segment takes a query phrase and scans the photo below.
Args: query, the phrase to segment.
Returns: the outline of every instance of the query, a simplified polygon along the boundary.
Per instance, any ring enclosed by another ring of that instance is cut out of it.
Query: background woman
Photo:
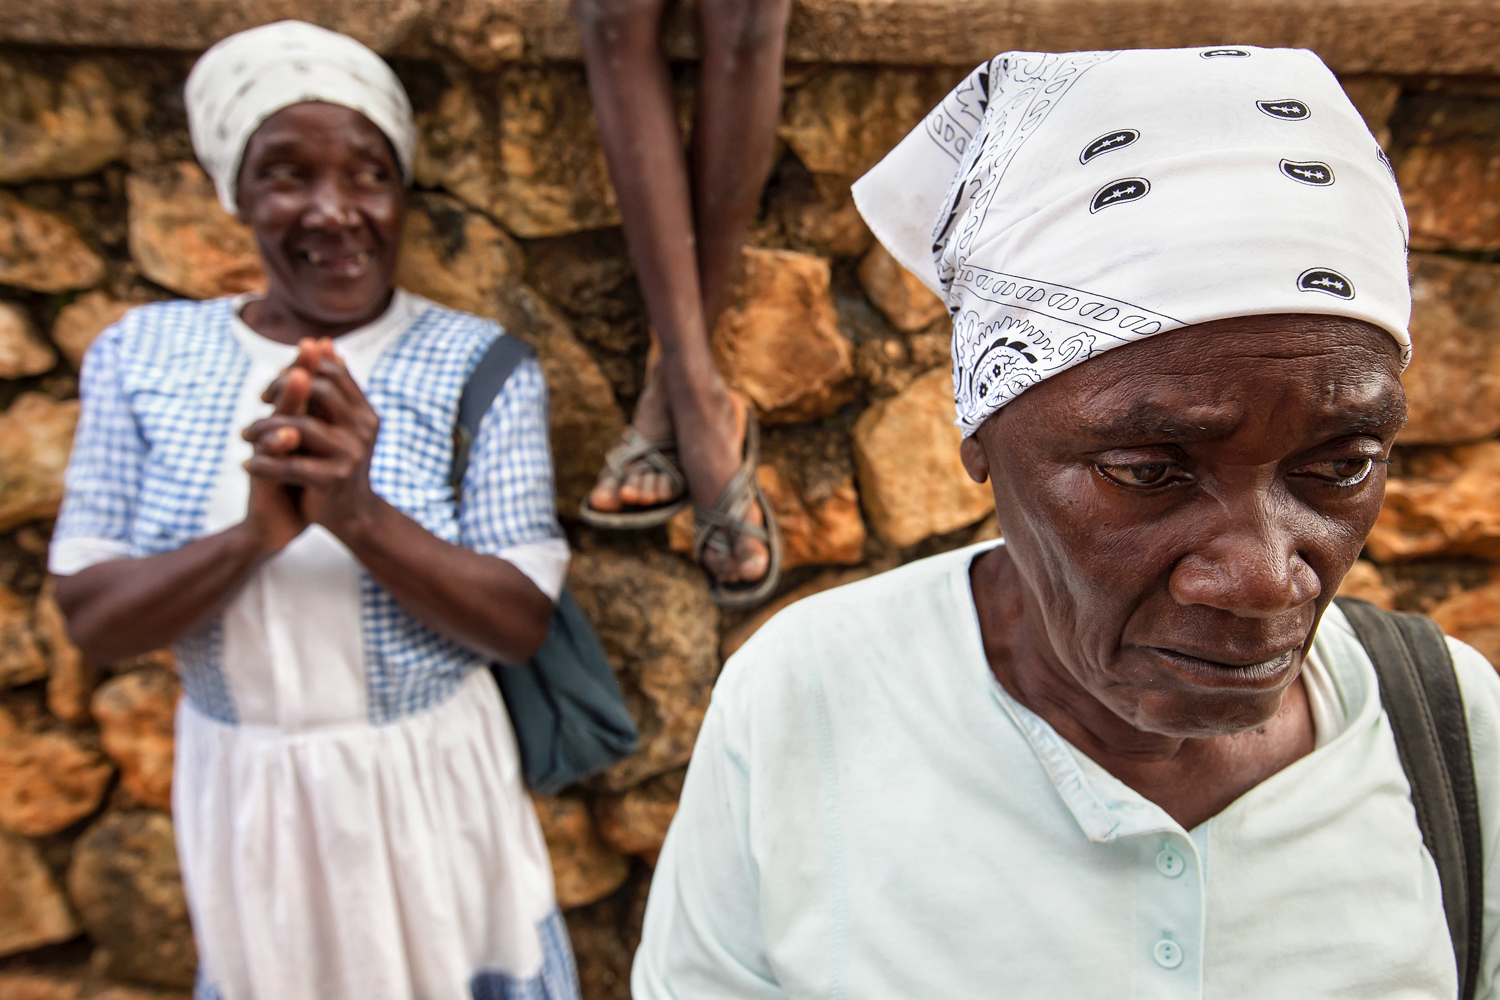
[[[695,507],[696,556],[710,575],[714,600],[729,607],[756,604],[774,591],[779,574],[779,544],[770,509],[755,483],[756,429],[746,403],[729,392],[714,366],[709,336],[729,294],[743,242],[771,165],[780,106],[781,65],[790,0],[701,0],[702,42],[691,163],[683,156],[668,68],[660,47],[660,27],[667,0],[573,0],[586,57],[590,87],[628,244],[661,349],[623,440],[612,452],[581,513],[586,521],[602,527],[641,528],[662,524],[691,500]]]
[[[227,207],[254,229],[270,287],[264,296],[142,306],[97,339],[83,365],[83,411],[50,560],[74,638],[90,658],[110,662],[173,642],[187,693],[178,710],[174,824],[201,963],[199,997],[248,998],[576,997],[576,979],[540,830],[521,781],[514,738],[485,664],[526,659],[540,644],[567,565],[567,548],[554,518],[544,382],[535,361],[522,363],[492,406],[475,441],[459,503],[447,484],[457,401],[468,374],[501,329],[392,287],[415,137],[407,97],[386,63],[354,40],[291,20],[237,34],[208,50],[189,77],[186,96],[195,147]]]

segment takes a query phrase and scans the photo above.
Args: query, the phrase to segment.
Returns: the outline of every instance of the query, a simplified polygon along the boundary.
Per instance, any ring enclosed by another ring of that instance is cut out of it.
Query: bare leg
[[[771,168],[781,104],[781,73],[790,0],[700,0],[702,52],[693,140],[694,196],[698,267],[706,329],[711,332],[725,305],[737,271],[746,232],[757,211],[763,186]],[[768,568],[769,552],[762,541],[742,536],[728,565],[720,565],[711,552],[704,554],[708,569],[724,582],[760,580]],[[729,476],[740,462],[745,423],[743,412],[733,412],[733,428],[708,423],[702,435],[678,434],[684,462],[690,462],[687,437],[698,437],[706,449],[719,451],[718,469],[726,456],[732,457]],[[764,523],[759,509],[749,513],[751,522]],[[727,429],[734,448],[726,452],[723,448]]]
[[[675,426],[679,452],[694,500],[705,505],[715,501],[740,464],[745,416],[715,370],[709,340],[688,174],[676,126],[669,73],[659,47],[659,27],[665,0],[573,0],[588,63],[590,86],[629,246],[662,352],[632,422],[641,433],[654,437]],[[767,22],[757,4],[719,0],[704,5],[704,66],[696,162],[700,170],[699,231],[709,235],[707,265],[715,311],[722,308],[743,237],[769,166],[779,99],[780,52],[786,0],[763,5],[780,12],[770,55],[764,54]],[[745,538],[731,559],[706,567],[724,582],[759,579],[767,569],[765,545]],[[618,509],[620,502],[646,504],[668,499],[653,492],[660,477],[642,477],[642,481],[615,484],[602,480],[589,501],[600,509]],[[747,141],[744,125],[755,124],[763,134]]]
[[[573,9],[584,45],[590,89],[612,179],[622,211],[627,242],[645,293],[652,322],[664,340],[701,339],[702,318],[694,257],[688,181],[675,114],[670,76],[660,49],[659,31],[666,0],[574,0]],[[617,482],[606,473],[589,497],[590,504],[599,510],[616,511],[624,504],[652,505],[670,499],[666,480],[648,472]],[[649,377],[631,423],[644,436],[656,439],[673,429],[666,392],[659,378]]]
[[[781,73],[790,0],[701,0],[703,56],[699,75],[698,100],[693,139],[694,201],[700,282],[706,326],[711,330],[725,306],[734,279],[746,233],[757,212],[764,183],[771,170],[781,106]]]

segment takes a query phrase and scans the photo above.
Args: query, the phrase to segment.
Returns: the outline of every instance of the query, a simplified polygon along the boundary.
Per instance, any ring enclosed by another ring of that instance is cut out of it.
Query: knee
[[[572,0],[572,9],[581,34],[586,43],[611,45],[636,44],[658,45],[659,26],[665,0]]]

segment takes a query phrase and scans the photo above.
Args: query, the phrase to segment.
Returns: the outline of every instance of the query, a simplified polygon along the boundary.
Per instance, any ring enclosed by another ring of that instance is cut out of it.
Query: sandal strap
[[[652,471],[667,478],[675,494],[685,492],[687,485],[685,476],[675,457],[677,453],[675,437],[671,434],[649,439],[633,427],[627,427],[622,435],[620,442],[607,452],[604,460],[605,468],[617,482],[623,482],[627,478],[631,466],[644,464]]]
[[[759,429],[753,413],[747,411],[746,438],[743,461],[712,506],[694,505],[695,536],[693,550],[695,561],[700,561],[704,549],[712,548],[718,552],[731,553],[738,537],[747,536],[769,542],[769,535],[764,527],[748,521],[745,516],[750,507],[759,503],[760,492],[755,478],[759,463]],[[762,511],[763,518],[772,516],[769,511]]]

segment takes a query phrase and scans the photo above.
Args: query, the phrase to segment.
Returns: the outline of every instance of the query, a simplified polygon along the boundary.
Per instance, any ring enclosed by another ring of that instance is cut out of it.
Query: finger
[[[306,337],[299,340],[297,345],[298,353],[293,366],[312,372],[316,371],[323,358],[323,339]]]
[[[351,404],[346,394],[328,377],[321,374],[312,381],[309,412],[314,412],[329,423],[341,425],[349,423],[351,416]]]
[[[363,394],[343,360],[335,356],[324,359],[316,374],[330,379],[352,400],[362,398]]]
[[[253,426],[243,431],[243,436],[253,443],[257,452],[278,455],[288,454],[298,449],[303,442],[298,428],[287,426],[280,426],[257,429]]]
[[[286,416],[274,415],[251,424],[245,433],[247,439],[254,440],[285,430],[292,430],[297,436],[299,444],[315,455],[330,456],[338,455],[342,456],[357,455],[360,449],[348,431],[334,426],[312,416]]]
[[[343,401],[342,417],[335,422],[345,425],[352,425],[357,421],[362,419],[372,425],[378,424],[378,418],[368,400],[341,359],[334,358],[324,362],[318,373],[321,378],[326,378],[336,389]]]
[[[279,457],[255,453],[243,466],[252,475],[287,485],[321,488],[337,487],[345,482],[347,465],[341,460],[302,455],[294,455]]]
[[[285,389],[285,377],[286,373],[282,372],[266,387],[261,396],[262,402],[274,404],[278,403],[281,395]]]
[[[281,393],[275,404],[274,413],[286,415],[301,415],[306,413],[308,400],[311,393],[312,376],[305,369],[294,367],[283,374],[284,382]]]

